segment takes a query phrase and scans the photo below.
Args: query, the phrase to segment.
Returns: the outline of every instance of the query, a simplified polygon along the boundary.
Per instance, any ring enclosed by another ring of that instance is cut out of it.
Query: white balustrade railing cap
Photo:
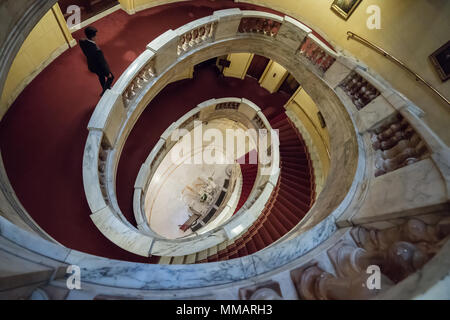
[[[112,91],[122,94],[127,88],[130,84],[135,78],[143,67],[149,63],[151,59],[155,56],[155,53],[149,50],[145,50],[142,54],[139,55],[120,77],[113,86]]]
[[[278,22],[282,23],[284,19],[284,16],[281,16],[271,13],[264,12],[251,10],[242,10],[242,18],[264,18],[272,20]]]
[[[182,26],[175,30],[176,33],[180,36],[181,36],[187,33],[202,27],[203,26],[213,22],[217,22],[219,18],[213,15],[212,15],[210,16],[204,17],[190,22]]]
[[[341,54],[333,50],[319,38],[313,34],[311,33],[307,36],[311,39],[325,51],[330,55],[334,57],[337,57]]]
[[[147,45],[147,49],[152,51],[156,53],[173,40],[178,39],[178,35],[179,36],[177,32],[171,29],[170,29],[165,32],[156,38]]]
[[[288,16],[284,16],[284,22],[287,22],[293,25],[298,28],[304,32],[308,34],[312,32],[312,29],[311,29],[307,26],[297,20],[294,19]]]

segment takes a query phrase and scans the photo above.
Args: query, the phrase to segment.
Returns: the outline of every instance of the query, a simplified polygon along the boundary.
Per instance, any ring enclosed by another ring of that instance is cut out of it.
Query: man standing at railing
[[[100,83],[102,87],[102,92],[100,96],[102,96],[107,89],[110,89],[114,79],[114,77],[110,70],[109,66],[106,60],[102,51],[98,46],[95,41],[96,41],[97,29],[90,26],[85,29],[85,34],[88,39],[81,39],[79,43],[82,50],[87,59],[88,67],[89,71],[93,72],[98,76]]]

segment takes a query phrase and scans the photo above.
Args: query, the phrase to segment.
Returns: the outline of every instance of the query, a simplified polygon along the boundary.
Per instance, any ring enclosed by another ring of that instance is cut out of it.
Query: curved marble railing
[[[238,33],[243,12],[238,9],[218,12],[205,20],[199,21],[198,26],[213,21],[219,22],[211,39],[178,56],[177,47],[179,41],[177,32],[169,31],[151,43],[148,49],[130,67],[112,90],[107,92],[96,110],[97,120],[91,121],[89,138],[99,151],[104,150],[106,156],[105,169],[114,172],[124,141],[145,106],[169,81],[179,71],[190,65],[215,56],[232,52],[251,52],[269,57],[282,64],[302,85],[321,110],[330,132],[330,149],[331,161],[330,172],[324,188],[313,207],[297,228],[279,242],[250,256],[223,262],[195,265],[152,265],[110,260],[81,253],[46,241],[21,229],[0,217],[0,235],[15,247],[17,255],[33,261],[46,261],[49,265],[66,266],[70,264],[79,265],[82,269],[82,283],[107,292],[127,292],[131,296],[150,290],[156,290],[200,288],[201,293],[195,289],[183,291],[186,297],[200,296],[240,285],[248,285],[269,280],[275,275],[280,278],[287,279],[286,273],[312,261],[318,252],[340,241],[348,226],[366,224],[378,229],[385,229],[398,223],[398,219],[438,210],[448,210],[450,195],[450,150],[420,119],[421,110],[379,78],[372,75],[368,68],[361,63],[338,52],[334,56],[336,60],[325,71],[313,63],[322,60],[295,55],[306,37],[311,38],[311,31],[289,17],[285,17],[276,35],[252,32]],[[421,160],[375,178],[375,154],[370,137],[378,128],[390,123],[400,113],[428,147],[429,156]],[[359,110],[352,97],[363,103],[370,95],[361,98],[354,95],[359,91],[345,93],[343,81],[354,70],[381,93]],[[431,280],[421,288],[428,289],[448,272],[448,265],[442,265],[447,270],[437,269],[450,254],[448,242],[423,269],[421,276]],[[153,57],[155,77],[136,85],[132,102],[126,108],[122,97],[126,89]],[[98,154],[93,153],[91,159],[97,165],[91,168],[93,177],[100,179]],[[93,203],[99,211],[106,207],[105,199]],[[114,187],[115,173],[104,182]],[[102,194],[101,183],[93,187],[95,193]],[[292,291],[290,282],[283,286],[285,292]],[[117,205],[109,193],[111,206]],[[88,199],[89,185],[85,186]],[[110,214],[117,220],[116,212]],[[393,293],[390,298],[399,296]]]
[[[249,129],[253,129],[260,135],[257,130],[265,130],[269,133],[268,146],[272,145],[273,154],[271,154],[271,161],[263,165],[259,163],[259,172],[266,169],[270,172],[272,167],[275,168],[272,175],[268,179],[258,176],[254,186],[247,200],[241,209],[236,213],[232,219],[239,216],[250,215],[246,218],[242,217],[237,219],[239,225],[245,230],[256,220],[261,212],[253,205],[257,200],[265,203],[268,199],[259,199],[261,196],[261,190],[265,189],[267,182],[275,187],[279,174],[279,163],[280,159],[279,150],[277,144],[278,137],[274,137],[275,141],[271,144],[272,136],[270,133],[271,127],[266,118],[259,107],[252,102],[244,98],[231,98],[211,99],[200,104],[171,125],[163,134],[160,139],[150,153],[140,170],[136,180],[135,186],[133,206],[136,221],[140,230],[145,231],[156,238],[164,239],[152,231],[145,213],[144,206],[144,196],[148,191],[149,184],[158,166],[171,149],[176,142],[171,139],[172,134],[181,129],[185,129],[190,132],[194,127],[196,121],[199,123],[208,122],[214,119],[223,117],[231,119],[239,122]],[[242,233],[238,233],[233,236],[228,233],[228,241]],[[242,224],[242,219],[246,219],[246,223]],[[177,134],[177,139],[183,138]]]
[[[264,55],[278,54],[275,60],[292,67],[287,68],[297,78],[305,78],[305,74],[300,74],[298,65],[309,70],[305,79],[299,81],[318,104],[325,118],[329,118],[333,112],[336,117],[336,111],[332,111],[324,102],[325,92],[318,93],[312,82],[311,73],[320,79],[324,79],[330,87],[339,90],[346,90],[346,96],[337,101],[327,101],[331,106],[344,100],[348,113],[360,109],[361,114],[374,116],[369,125],[376,126],[377,112],[386,111],[377,105],[385,103],[380,97],[379,92],[389,92],[385,86],[368,74],[351,59],[345,57],[330,48],[312,34],[311,30],[300,23],[288,17],[283,18],[260,12],[232,9],[217,12],[212,16],[197,20],[174,31],[169,30],[149,44],[147,49],[125,72],[111,91],[107,92],[97,107],[89,126],[90,131],[101,130],[104,134],[105,145],[114,145],[108,154],[108,161],[100,168],[108,171],[106,176],[110,177],[101,186],[106,186],[102,196],[110,199],[114,214],[126,224],[115,199],[114,186],[115,169],[126,137],[148,101],[169,81],[171,76],[187,64],[191,64],[209,57],[232,51],[246,51],[260,53]],[[353,121],[341,113],[343,127],[329,128],[332,138],[330,144],[343,145],[347,147],[338,151],[336,147],[330,152],[335,168],[331,167],[326,186],[307,216],[290,234],[295,235],[306,230],[326,217],[332,207],[329,201],[320,201],[329,198],[333,193],[335,209],[339,203],[338,199],[351,198],[353,194],[344,192],[353,185],[353,191],[356,187],[353,178],[357,163],[361,171],[364,166],[356,160],[356,151],[365,159],[369,158],[367,145],[360,137],[358,151],[352,136]],[[99,209],[97,201],[103,206],[102,198],[92,201],[93,192],[87,189],[86,194],[94,215]],[[342,157],[348,157],[350,162],[346,163],[347,172],[338,171],[336,165]],[[209,24],[209,32],[205,40],[195,38],[201,33],[197,30]],[[195,39],[183,42],[184,49],[180,50],[180,39],[186,39],[188,33]],[[352,71],[361,74],[360,78],[352,78]],[[339,122],[336,118],[326,123]],[[267,26],[276,26],[276,32]],[[335,197],[338,189],[341,197]],[[339,142],[337,138],[348,139]],[[377,111],[369,113],[370,108]],[[107,199],[103,205],[109,205]],[[270,50],[271,46],[279,49]],[[332,134],[340,132],[338,136]],[[347,136],[343,133],[347,130]]]
[[[86,145],[83,167],[83,178],[85,182],[87,199],[93,213],[91,219],[103,235],[120,247],[133,253],[144,256],[182,256],[192,254],[204,250],[240,236],[257,220],[270,196],[278,180],[280,159],[278,145],[278,137],[275,132],[271,132],[271,126],[259,107],[247,99],[230,98],[210,99],[199,105],[173,124],[165,131],[141,168],[136,181],[133,206],[138,229],[133,226],[125,219],[117,205],[113,206],[113,201],[118,202],[115,198],[114,190],[108,190],[108,183],[111,179],[108,175],[107,167],[114,166],[108,160],[108,156],[114,153],[114,148],[110,146],[107,136],[103,135],[97,130],[91,130]],[[143,205],[143,199],[151,179],[159,164],[176,142],[171,139],[172,133],[179,129],[192,129],[195,121],[208,121],[218,117],[225,117],[242,122],[247,128],[263,129],[267,131],[269,137],[267,147],[271,147],[271,158],[269,163],[259,166],[259,175],[254,187],[248,199],[242,208],[230,219],[224,224],[200,235],[171,240],[166,239],[152,231],[145,216]],[[218,108],[228,102],[235,102],[237,109]],[[95,113],[90,123],[96,122]],[[264,169],[266,176],[261,175]]]
[[[86,147],[83,175],[88,202],[93,213],[91,217],[94,222],[110,240],[121,244],[121,248],[126,248],[132,243],[130,251],[142,255],[154,254],[159,255],[167,254],[166,250],[173,250],[173,246],[165,247],[160,240],[156,242],[149,238],[155,236],[146,228],[142,238],[138,242],[139,232],[123,216],[120,211],[115,194],[115,172],[121,149],[130,130],[144,106],[143,101],[150,91],[159,92],[165,68],[172,67],[169,71],[177,70],[173,64],[182,65],[180,58],[203,46],[213,46],[217,38],[226,36],[229,26],[236,25],[238,34],[250,34],[257,38],[282,37],[283,33],[273,32],[258,31],[258,26],[265,26],[267,19],[280,26],[283,19],[273,15],[263,14],[264,18],[260,17],[261,13],[236,10],[227,10],[183,26],[174,32],[170,30],[149,44],[148,48],[127,70],[118,81],[112,90],[107,92],[98,105],[89,124],[90,135]],[[225,228],[227,237],[223,234],[214,235],[215,241],[228,240],[239,230],[245,231],[248,225],[241,225],[234,216],[230,224],[233,228]],[[155,157],[160,158],[162,154],[162,145],[166,142],[160,141],[150,158]],[[252,194],[241,211],[248,210],[257,199],[256,195]],[[255,188],[253,193],[257,192],[266,194],[270,194],[270,190],[262,188]],[[137,214],[136,218],[139,226],[143,226],[142,214]],[[257,24],[248,29],[242,25],[252,26],[252,22]],[[98,160],[92,161],[98,151]],[[259,24],[257,19],[264,19],[263,23]],[[268,120],[263,120],[261,124],[265,122],[267,128]],[[198,30],[208,30],[208,34]],[[235,217],[241,217],[240,212]],[[259,119],[266,119],[263,115]],[[178,249],[181,244],[177,243]]]

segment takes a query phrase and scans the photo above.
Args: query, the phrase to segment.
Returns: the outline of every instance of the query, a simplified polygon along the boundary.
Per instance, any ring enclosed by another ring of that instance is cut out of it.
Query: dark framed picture
[[[442,81],[443,82],[447,81],[450,77],[450,41],[449,41],[432,54],[429,57],[431,61],[439,75]]]
[[[362,0],[334,0],[331,6],[331,9],[336,12],[339,16],[346,20],[347,20]]]

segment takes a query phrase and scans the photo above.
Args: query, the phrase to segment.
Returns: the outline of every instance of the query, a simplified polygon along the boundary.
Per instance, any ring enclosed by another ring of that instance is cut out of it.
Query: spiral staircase
[[[41,287],[55,296],[63,290],[67,299],[174,298],[202,299],[206,297],[245,299],[263,289],[270,291],[269,298],[304,299],[381,299],[425,297],[438,286],[448,284],[449,228],[449,149],[420,118],[420,109],[377,77],[355,59],[344,55],[317,36],[311,29],[290,17],[257,11],[228,9],[189,23],[176,30],[170,30],[151,42],[99,102],[90,120],[83,162],[83,182],[93,224],[107,240],[132,256],[144,257],[146,263],[116,260],[88,254],[62,246],[39,228],[17,200],[2,164],[2,193],[22,223],[29,226],[28,232],[4,218],[0,219],[1,253],[6,257],[13,252],[21,262],[28,261],[32,270],[7,280],[16,282],[3,292],[6,297],[21,296],[15,288],[26,288],[29,292]],[[223,101],[214,97],[190,110],[163,133],[140,170],[134,186],[133,209],[135,221],[124,215],[117,200],[116,181],[120,158],[131,132],[147,106],[181,71],[212,58],[236,52],[253,52],[277,61],[285,67],[317,104],[325,119],[330,136],[330,169],[326,176],[320,169],[320,160],[313,142],[301,120],[283,106],[258,106],[240,97],[232,101],[252,116],[245,120],[256,126],[278,130],[279,146],[270,152],[280,157],[270,163],[279,169],[261,180],[260,165],[241,164],[242,188],[231,218],[223,224],[205,233],[174,240],[164,239],[153,232],[145,218],[143,196],[158,165],[173,145],[168,137],[175,128],[181,128],[210,115],[202,110],[212,110]],[[372,291],[349,285],[366,281],[366,268],[378,262],[383,274],[383,288]],[[66,287],[68,265],[81,267],[82,291],[68,291]],[[30,8],[36,20],[52,1],[44,1]],[[32,284],[27,282],[30,276],[36,278]],[[386,194],[391,187],[400,189]],[[412,187],[419,180],[422,186]],[[2,66],[9,62],[2,58]]]

